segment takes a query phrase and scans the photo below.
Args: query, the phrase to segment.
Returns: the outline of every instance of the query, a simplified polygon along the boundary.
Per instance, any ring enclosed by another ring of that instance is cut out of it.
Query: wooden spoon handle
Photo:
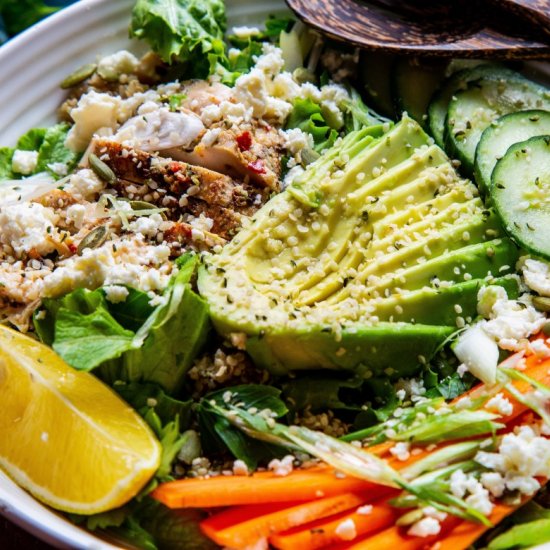
[[[529,24],[550,37],[550,0],[490,0],[490,2],[500,9],[505,11],[514,16],[520,18],[519,26],[522,21]]]

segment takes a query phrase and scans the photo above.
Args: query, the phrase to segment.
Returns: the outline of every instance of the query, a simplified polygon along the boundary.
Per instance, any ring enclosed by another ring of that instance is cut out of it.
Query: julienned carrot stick
[[[550,385],[550,359],[540,359],[535,355],[531,355],[522,359],[525,363],[525,368],[522,372],[538,382],[546,385]],[[513,405],[513,412],[509,415],[502,417],[501,421],[507,423],[514,419],[527,410],[526,406],[520,403],[503,388],[502,393]],[[468,392],[456,398],[453,402],[457,402],[464,398],[474,398],[484,396],[485,385],[477,385]],[[512,383],[515,388],[522,393],[527,393],[532,389],[529,383],[515,379]],[[504,364],[510,361],[514,362],[513,356],[502,363]]]
[[[372,536],[366,536],[356,542],[352,542],[347,545],[342,545],[332,548],[332,550],[418,550],[428,548],[434,543],[440,540],[441,536],[455,528],[462,521],[454,516],[450,516],[441,523],[441,530],[439,534],[424,537],[408,535],[406,527],[400,527],[394,526],[386,529]],[[453,548],[453,550],[458,550],[458,548]]]
[[[360,506],[370,497],[364,493],[349,493],[302,503],[295,503],[291,505],[266,505],[260,506],[254,505],[235,507],[215,515],[201,522],[200,527],[205,534],[219,545],[232,548],[244,548],[255,543],[259,540],[267,538],[274,533],[285,531],[293,527]]]
[[[339,494],[361,491],[368,491],[373,498],[387,493],[387,487],[349,476],[343,477],[337,476],[334,469],[324,466],[307,470],[296,470],[287,476],[278,476],[271,472],[258,472],[248,476],[220,476],[208,478],[190,478],[164,483],[152,492],[152,496],[170,508],[179,508],[198,507],[202,508],[239,505],[314,500]]]
[[[272,536],[269,540],[272,546],[281,550],[313,550],[338,543],[345,539],[344,522],[351,525],[357,536],[374,533],[392,525],[399,514],[397,510],[391,507],[384,501],[378,501],[369,506],[362,506],[357,509],[301,526]]]

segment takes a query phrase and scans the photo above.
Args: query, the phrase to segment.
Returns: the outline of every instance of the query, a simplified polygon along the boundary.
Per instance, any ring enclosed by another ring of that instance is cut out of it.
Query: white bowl
[[[133,0],[82,0],[31,28],[0,48],[0,146],[13,146],[19,137],[30,128],[55,123],[57,110],[66,93],[58,87],[63,78],[80,66],[96,59],[98,55],[114,52],[124,48],[138,53],[146,49],[143,45],[128,38],[128,28]],[[43,540],[59,548],[105,550],[118,548],[82,530],[38,502],[0,471],[0,513]],[[269,15],[287,13],[283,0],[227,0],[228,25],[260,25]]]

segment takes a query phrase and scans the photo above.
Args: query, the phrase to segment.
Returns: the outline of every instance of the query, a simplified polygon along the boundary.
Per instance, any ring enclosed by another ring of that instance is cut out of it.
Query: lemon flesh
[[[2,406],[0,417],[0,465],[15,481],[38,499],[59,510],[83,514],[91,514],[115,508],[127,502],[141,490],[158,468],[161,454],[160,444],[142,418],[109,388],[92,375],[72,369],[51,349],[27,336],[0,325],[0,402]]]

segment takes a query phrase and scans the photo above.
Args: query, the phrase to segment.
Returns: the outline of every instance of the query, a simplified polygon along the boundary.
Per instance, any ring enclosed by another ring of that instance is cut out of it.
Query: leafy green
[[[338,133],[336,129],[330,127],[330,126],[322,114],[321,107],[310,99],[297,98],[293,104],[293,109],[290,114],[286,124],[286,128],[298,128],[305,132],[310,133],[313,138],[315,151],[320,152],[331,147],[338,137]]]
[[[72,366],[79,370],[89,371],[97,367],[105,361],[118,358],[125,352],[131,349],[134,336],[133,332],[122,328],[109,313],[105,301],[93,312],[87,315],[64,308],[58,309],[55,331],[55,340],[52,348]]]
[[[366,106],[358,92],[354,88],[350,87],[348,89],[351,98],[344,103],[345,121],[345,128],[347,132],[358,130],[366,126],[371,126],[390,121],[386,118],[372,111]]]
[[[309,453],[343,472],[352,476],[376,482],[386,486],[397,487],[400,479],[400,475],[383,460],[365,451],[320,432],[296,425],[290,426],[274,421],[286,411],[286,407],[278,396],[278,390],[255,385],[232,387],[230,391],[220,392],[205,397],[201,402],[202,411],[220,417],[250,437],[269,444]],[[228,441],[228,446],[232,445],[234,441]]]
[[[59,7],[50,6],[45,4],[42,0],[3,0],[0,4],[0,15],[4,21],[5,27],[9,35],[12,36],[22,31],[36,23],[43,18],[57,11]]]
[[[280,418],[288,412],[286,406],[279,397],[281,392],[276,388],[268,386],[247,385],[232,387],[228,390],[218,390],[207,395],[201,402],[197,411],[202,441],[203,445],[207,451],[214,452],[227,448],[236,458],[244,461],[250,469],[255,469],[260,461],[284,455],[285,450],[262,441],[257,441],[244,434],[222,415],[217,414],[212,408],[212,402],[223,404],[227,395],[238,395],[239,402],[247,409],[255,408],[261,411],[268,409],[273,412],[275,418]]]
[[[34,151],[38,151],[42,145],[44,141],[47,131],[45,128],[33,128],[27,132],[27,133],[20,137],[15,148],[19,150]]]
[[[167,63],[180,62],[191,62],[198,65],[208,63],[208,53],[220,50],[220,42],[224,50],[223,37],[226,25],[225,7],[223,0],[138,0],[133,8],[130,29],[130,36],[146,40],[154,51]]]
[[[51,346],[73,367],[83,370],[97,369],[95,374],[111,385],[118,381],[135,382],[155,382],[171,394],[183,384],[184,375],[204,345],[210,330],[210,323],[207,308],[204,302],[192,289],[190,285],[198,260],[194,254],[184,255],[178,262],[179,272],[172,279],[163,294],[163,302],[154,308],[149,303],[150,298],[146,294],[135,289],[129,289],[128,302],[113,304],[106,300],[104,290],[78,289],[61,298],[44,300],[42,306],[45,313],[35,314],[34,319],[35,330],[42,341]]]
[[[67,174],[76,166],[80,156],[66,147],[65,142],[70,126],[65,123],[61,123],[47,129],[43,138],[43,141],[39,149],[37,165],[35,172],[49,171],[55,177],[60,177],[55,171],[51,169],[50,165],[59,163],[67,166]]]
[[[12,160],[14,149],[9,147],[0,147],[0,180],[7,180],[14,179],[15,176],[12,170]]]
[[[530,548],[550,541],[550,518],[545,518],[513,526],[512,528],[491,540],[488,546],[489,550],[510,550],[518,548]]]

